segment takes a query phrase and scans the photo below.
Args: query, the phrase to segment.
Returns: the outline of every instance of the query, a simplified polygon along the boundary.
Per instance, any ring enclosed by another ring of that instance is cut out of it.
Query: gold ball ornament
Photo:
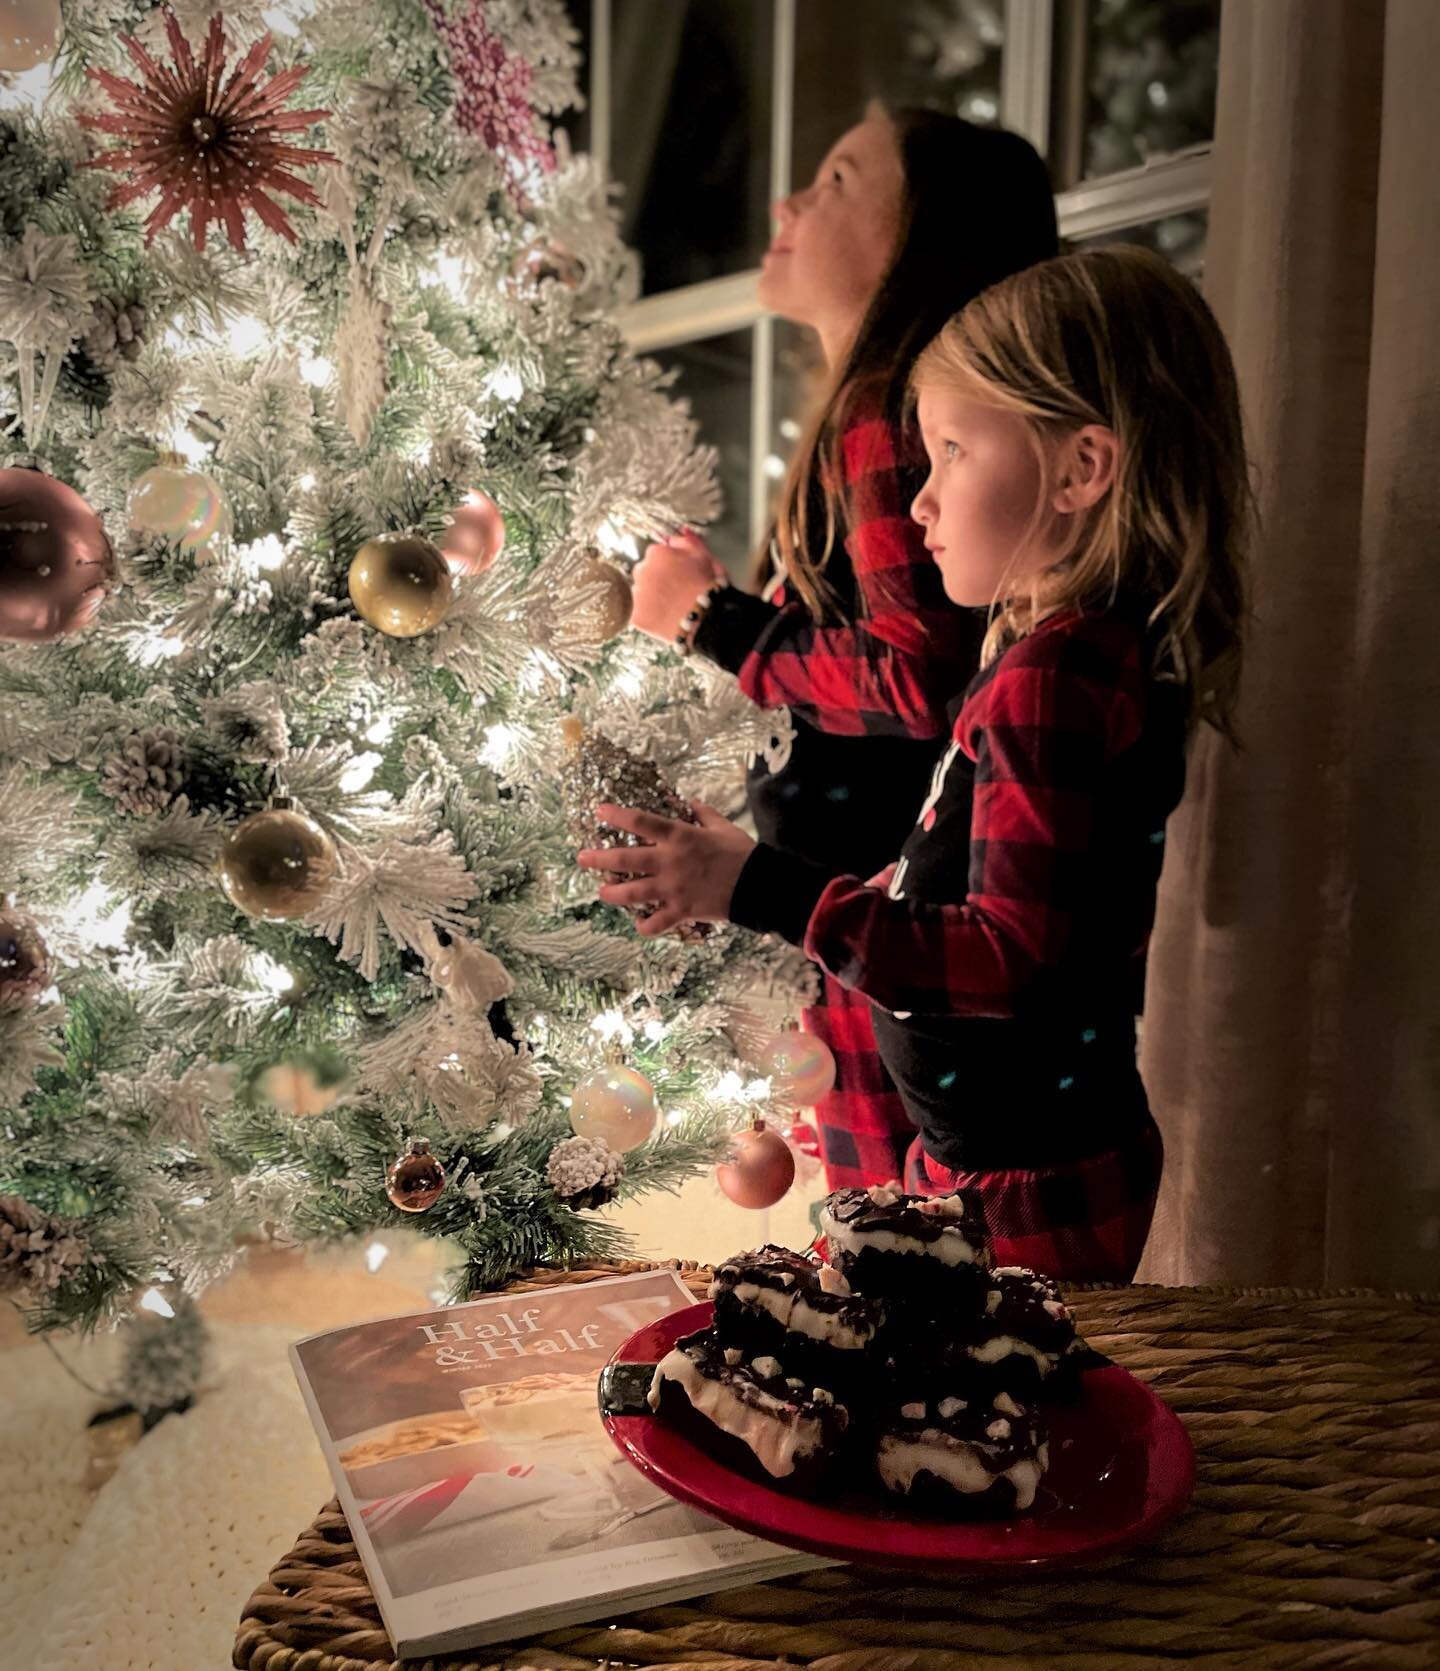
[[[222,489],[212,476],[181,463],[160,463],[143,472],[131,488],[127,503],[128,526],[136,533],[163,536],[184,550],[197,553],[213,539],[229,537],[233,526],[229,506]]]
[[[348,579],[350,595],[359,613],[370,625],[389,636],[408,639],[429,632],[442,622],[453,603],[453,582],[445,558],[434,544],[419,535],[394,533],[374,536],[360,547],[351,564]]]
[[[596,557],[587,557],[577,568],[573,583],[576,593],[585,593],[583,600],[565,612],[564,635],[577,644],[597,648],[618,636],[629,625],[633,610],[633,593],[629,579],[619,568]]]
[[[266,810],[249,816],[228,836],[221,854],[220,871],[223,888],[231,903],[247,915],[270,921],[284,921],[298,918],[314,907],[338,870],[338,858],[332,839],[312,820],[280,801]]]
[[[47,643],[81,630],[94,618],[115,580],[115,557],[101,521],[76,490],[35,468],[13,467],[0,469],[0,640]]]
[[[59,0],[4,0],[0,7],[0,72],[25,72],[53,57],[58,47],[62,24]]]
[[[483,575],[503,553],[506,536],[504,517],[495,501],[478,489],[467,492],[451,513],[446,527],[437,544],[452,573],[473,576]]]
[[[12,908],[0,906],[0,1012],[27,1009],[35,1006],[51,983],[49,953],[38,927],[30,917]]]
[[[408,1152],[392,1163],[386,1172],[386,1192],[393,1205],[402,1212],[417,1214],[428,1210],[439,1198],[445,1187],[446,1175],[438,1159],[431,1153],[428,1140],[416,1139],[411,1142]]]
[[[571,1096],[570,1124],[577,1135],[592,1139],[602,1139],[619,1152],[627,1152],[645,1142],[653,1132],[659,1113],[653,1086],[642,1074],[627,1066],[607,1066],[588,1074],[577,1083]]]
[[[765,1209],[777,1203],[791,1187],[795,1177],[795,1155],[781,1135],[757,1119],[752,1126],[735,1137],[730,1154],[716,1168],[717,1181],[726,1196],[740,1206],[751,1209]]]
[[[761,1053],[758,1063],[760,1074],[772,1080],[772,1087],[794,1106],[810,1108],[833,1089],[836,1075],[835,1059],[828,1046],[815,1035],[796,1029],[781,1032]]]

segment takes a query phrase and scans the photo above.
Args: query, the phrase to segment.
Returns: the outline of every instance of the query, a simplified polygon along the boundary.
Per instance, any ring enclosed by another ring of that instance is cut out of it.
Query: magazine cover
[[[672,1599],[825,1564],[726,1527],[659,1491],[621,1457],[602,1425],[595,1396],[598,1373],[632,1332],[694,1302],[674,1271],[655,1271],[480,1301],[341,1328],[292,1344],[291,1357],[387,1628],[402,1655],[439,1652],[596,1617],[629,1605]]]

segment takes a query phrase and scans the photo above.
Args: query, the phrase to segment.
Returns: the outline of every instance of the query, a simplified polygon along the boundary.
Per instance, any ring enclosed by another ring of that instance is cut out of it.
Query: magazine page
[[[662,1493],[621,1457],[601,1423],[596,1400],[596,1375],[632,1332],[694,1302],[674,1271],[655,1271],[480,1301],[348,1327],[293,1344],[292,1358],[386,1625],[401,1651],[433,1651],[500,1639],[522,1620],[597,1617],[618,1598],[714,1588],[704,1580],[735,1568],[746,1580],[757,1563],[793,1570],[793,1552],[729,1529]]]

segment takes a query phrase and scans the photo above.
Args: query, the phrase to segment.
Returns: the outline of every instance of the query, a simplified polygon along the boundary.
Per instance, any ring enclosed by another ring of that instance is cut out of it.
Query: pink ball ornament
[[[833,1089],[836,1076],[835,1059],[827,1045],[813,1034],[794,1029],[779,1034],[762,1052],[758,1064],[760,1073],[772,1080],[772,1088],[793,1106],[810,1108]]]
[[[740,1206],[754,1210],[765,1209],[781,1201],[795,1179],[795,1160],[793,1152],[782,1136],[757,1119],[750,1128],[736,1135],[729,1155],[716,1166],[716,1179],[726,1196]]]
[[[450,514],[449,523],[437,542],[452,573],[474,577],[485,574],[503,552],[506,536],[504,517],[495,501],[481,490],[469,490]]]

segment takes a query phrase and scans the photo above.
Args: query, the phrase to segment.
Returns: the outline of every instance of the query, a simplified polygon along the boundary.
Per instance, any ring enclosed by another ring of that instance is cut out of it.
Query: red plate
[[[716,1462],[673,1429],[650,1415],[605,1414],[605,1425],[624,1456],[666,1492],[734,1527],[812,1553],[862,1564],[951,1574],[1042,1570],[1096,1561],[1145,1542],[1186,1506],[1194,1484],[1194,1450],[1176,1415],[1149,1388],[1116,1365],[1085,1370],[1078,1402],[1050,1410],[1050,1464],[1031,1512],[1005,1521],[945,1521],[906,1514],[877,1500],[842,1497],[821,1503],[798,1499],[749,1480]],[[681,1337],[711,1324],[712,1306],[705,1302],[667,1316],[633,1335],[614,1356],[613,1364],[655,1364]]]

